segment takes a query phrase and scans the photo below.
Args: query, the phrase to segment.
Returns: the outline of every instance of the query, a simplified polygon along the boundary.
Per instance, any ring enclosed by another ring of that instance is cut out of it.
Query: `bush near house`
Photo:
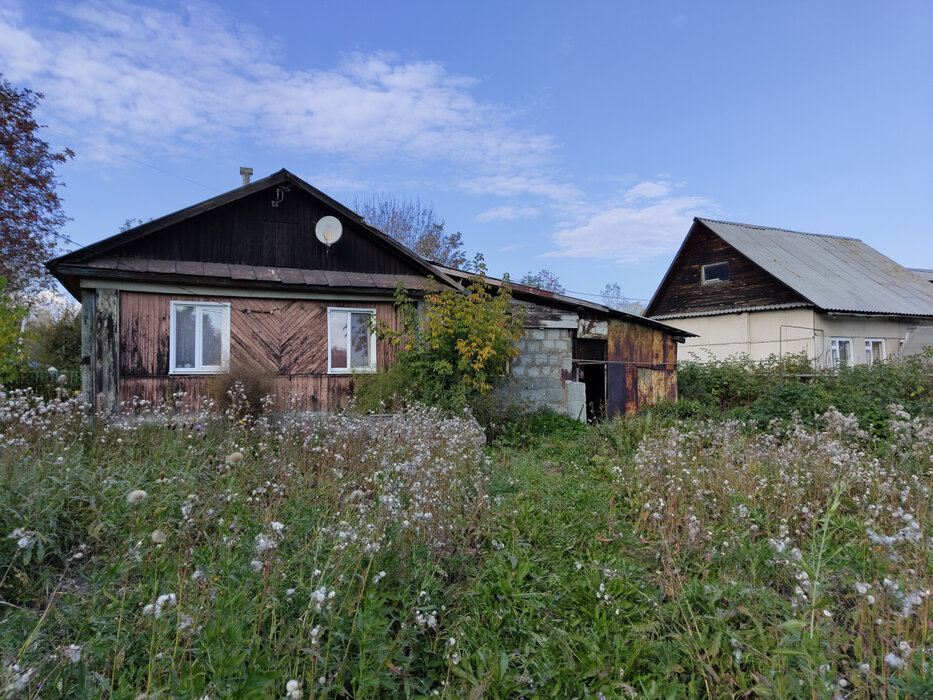
[[[494,385],[506,377],[510,359],[517,355],[516,342],[523,334],[521,310],[512,306],[509,285],[503,284],[494,295],[477,275],[469,281],[465,294],[447,287],[434,289],[425,296],[422,315],[402,285],[396,289],[396,305],[400,329],[395,330],[385,322],[377,324],[376,331],[381,340],[387,340],[397,351],[395,364],[387,371],[372,375],[361,375],[356,378],[355,396],[357,409],[363,411],[381,411],[420,402],[453,411],[461,410],[489,395]]]
[[[902,361],[824,370],[815,370],[805,355],[793,355],[780,359],[774,356],[764,362],[753,362],[746,357],[712,362],[681,362],[678,367],[679,405],[665,409],[679,416],[712,417],[725,411],[735,418],[752,419],[763,425],[772,420],[788,421],[796,413],[804,424],[815,425],[817,417],[833,406],[844,414],[853,414],[867,427],[874,431],[883,431],[892,418],[888,406],[896,403],[912,414],[932,415],[933,377],[919,358],[911,357]]]

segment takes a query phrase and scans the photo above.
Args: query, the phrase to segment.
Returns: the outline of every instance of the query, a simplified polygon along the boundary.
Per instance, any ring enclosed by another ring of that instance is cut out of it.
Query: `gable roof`
[[[212,284],[222,279],[244,286],[253,286],[251,282],[300,284],[311,285],[322,275],[307,275],[308,271],[295,268],[277,268],[255,267],[251,270],[239,269],[249,267],[242,265],[216,265],[205,260],[200,268],[195,261],[179,261],[174,265],[164,260],[155,261],[121,256],[118,251],[131,243],[155,236],[178,224],[275,187],[297,188],[363,231],[368,238],[389,254],[405,261],[421,274],[434,277],[454,287],[460,286],[418,255],[389,236],[370,225],[358,214],[283,168],[267,177],[133,228],[53,259],[46,263],[47,268],[74,294],[78,277],[99,274],[103,276],[152,275],[209,277]],[[374,275],[377,283],[361,285],[393,288],[397,279],[383,280],[386,275]],[[408,275],[401,281],[411,281],[413,277]],[[335,286],[332,281],[321,286]]]
[[[921,277],[885,256],[858,239],[793,231],[775,228],[700,218],[696,218],[694,223],[702,224],[759,267],[821,310],[841,312],[919,316],[933,316],[933,286]],[[673,273],[673,264],[665,279]]]

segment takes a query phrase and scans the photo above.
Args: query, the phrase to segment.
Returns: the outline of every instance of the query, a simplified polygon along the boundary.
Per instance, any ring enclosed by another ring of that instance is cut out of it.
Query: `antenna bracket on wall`
[[[271,205],[273,207],[278,207],[280,203],[284,200],[285,193],[290,191],[290,188],[288,186],[280,185],[276,187],[275,199],[272,200]]]

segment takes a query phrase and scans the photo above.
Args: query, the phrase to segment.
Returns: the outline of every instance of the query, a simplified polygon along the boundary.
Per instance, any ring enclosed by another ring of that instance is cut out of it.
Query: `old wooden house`
[[[755,360],[803,352],[818,366],[865,364],[884,360],[897,353],[911,329],[933,324],[933,285],[915,271],[908,270],[857,239],[789,231],[781,229],[697,218],[646,310],[646,315],[693,332],[681,351],[702,360],[722,359],[742,353]]]
[[[275,395],[301,410],[324,411],[343,406],[352,392],[353,374],[384,370],[394,360],[388,343],[379,342],[370,329],[373,316],[396,324],[392,295],[399,281],[417,298],[434,282],[460,289],[465,273],[435,266],[368,224],[360,216],[284,169],[273,175],[52,260],[47,267],[82,304],[82,389],[96,410],[113,413],[136,399],[156,404],[173,399],[190,408],[209,392],[212,378],[246,366],[270,378]],[[529,305],[528,327],[514,371],[522,398],[583,418],[589,403],[590,415],[627,413],[663,397],[676,398],[676,344],[688,335],[656,321],[628,315],[584,301],[518,287],[514,297]]]

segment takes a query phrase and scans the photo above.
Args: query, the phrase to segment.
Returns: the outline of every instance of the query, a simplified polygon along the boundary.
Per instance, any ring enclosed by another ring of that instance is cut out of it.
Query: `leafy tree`
[[[76,372],[80,369],[81,349],[81,321],[79,308],[67,308],[57,314],[46,311],[27,321],[28,336],[27,341],[27,353],[31,361],[41,364],[53,366],[62,371]]]
[[[411,399],[451,409],[458,409],[489,393],[496,381],[507,376],[510,359],[517,355],[516,343],[523,334],[523,315],[521,309],[511,305],[511,293],[506,283],[494,295],[478,275],[469,280],[465,293],[446,287],[438,287],[427,293],[422,311],[401,285],[396,291],[396,304],[400,330],[395,330],[383,321],[376,324],[380,339],[387,339],[397,352],[396,365],[387,373],[359,377],[356,397],[364,396],[364,408],[374,408],[378,400],[405,399]]]
[[[398,241],[422,257],[449,267],[460,269],[469,269],[467,253],[463,249],[461,232],[451,233],[445,231],[445,221],[436,215],[432,205],[422,203],[420,199],[400,199],[392,195],[380,194],[365,200],[357,200],[352,206],[369,224]]]
[[[624,296],[621,287],[616,281],[612,283],[607,283],[600,294],[602,301],[604,305],[617,310],[635,315],[642,315],[646,307],[639,302]]]
[[[6,281],[0,277],[0,385],[7,385],[20,379],[26,370],[26,363],[23,348],[22,322],[27,313],[27,309],[17,303],[5,294]]]
[[[530,271],[519,280],[517,284],[532,287],[559,294],[566,294],[566,289],[553,272],[547,269],[541,269],[536,274]]]
[[[28,89],[19,90],[0,77],[0,210],[0,275],[8,279],[7,293],[14,295],[52,286],[52,278],[45,273],[44,262],[51,257],[61,236],[60,229],[67,220],[56,189],[63,184],[56,178],[55,167],[75,156],[69,148],[55,153],[37,133],[41,127],[32,116],[43,96]]]

